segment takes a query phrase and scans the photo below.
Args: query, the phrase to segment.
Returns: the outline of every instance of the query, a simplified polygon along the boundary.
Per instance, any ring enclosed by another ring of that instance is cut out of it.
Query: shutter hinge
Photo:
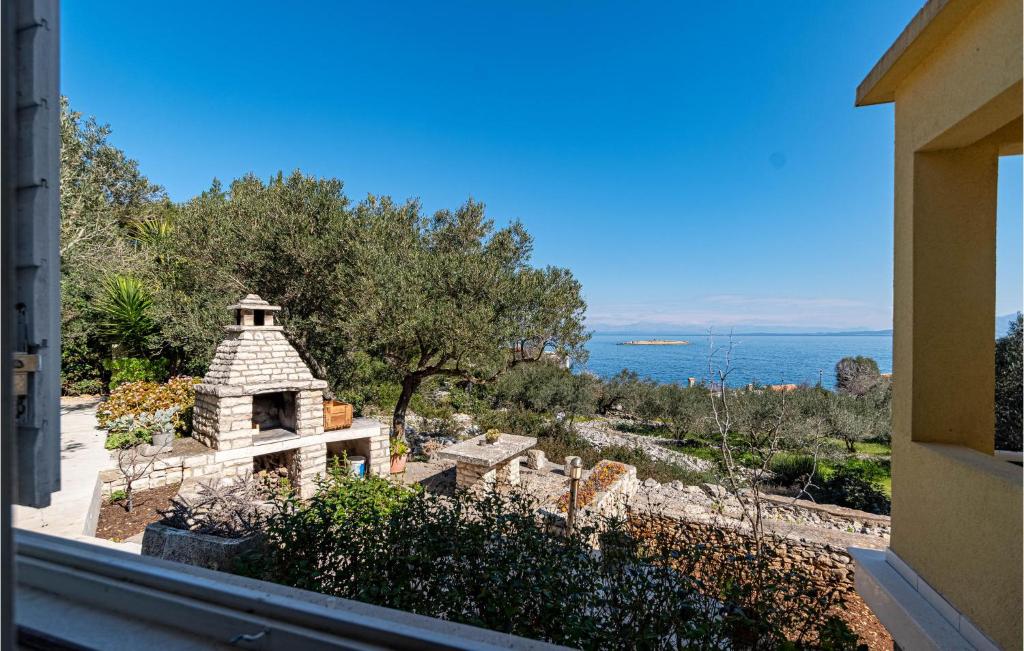
[[[38,370],[39,358],[38,354],[33,354],[14,352],[14,390],[15,396],[25,396],[28,392],[28,373],[34,373]]]

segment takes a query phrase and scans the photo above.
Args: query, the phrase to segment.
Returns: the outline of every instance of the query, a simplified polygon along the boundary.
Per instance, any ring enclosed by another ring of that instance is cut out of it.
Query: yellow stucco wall
[[[981,2],[896,88],[894,319],[893,496],[891,548],[979,628],[1005,648],[1022,648],[1022,485],[1020,468],[992,458],[993,434],[996,185],[999,153],[1021,146],[1021,111],[1022,13],[1020,0],[988,0]]]

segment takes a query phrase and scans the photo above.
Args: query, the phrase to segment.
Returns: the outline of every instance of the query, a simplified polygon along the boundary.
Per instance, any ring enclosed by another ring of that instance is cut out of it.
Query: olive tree
[[[624,369],[617,374],[599,384],[596,397],[596,413],[600,415],[606,415],[612,410],[621,406],[632,398],[636,392],[636,388],[640,381],[639,375],[635,371]]]
[[[858,396],[862,396],[878,383],[881,377],[877,363],[872,358],[862,356],[846,357],[837,362],[835,369],[836,379],[836,388],[839,392]]]
[[[455,211],[442,210],[426,218],[417,202],[399,203],[371,196],[356,207],[345,251],[342,331],[351,345],[385,361],[402,387],[392,414],[393,434],[404,437],[406,412],[412,395],[427,377],[443,376],[471,383],[492,383],[504,372],[520,364],[539,361],[547,352],[563,358],[582,359],[585,355],[584,304],[579,283],[568,270],[554,267],[536,268],[530,265],[532,239],[519,222],[497,230],[485,216],[483,205],[470,200]]]
[[[189,372],[202,374],[223,334],[221,327],[231,321],[226,307],[244,294],[254,293],[284,308],[280,316],[290,340],[317,375],[337,384],[342,381],[348,358],[338,331],[339,295],[345,292],[338,269],[344,264],[343,245],[348,235],[348,201],[338,179],[312,177],[297,171],[286,176],[280,173],[266,181],[249,174],[224,187],[215,180],[210,189],[177,208],[172,233],[152,281],[158,289],[153,298],[164,338],[178,351]]]

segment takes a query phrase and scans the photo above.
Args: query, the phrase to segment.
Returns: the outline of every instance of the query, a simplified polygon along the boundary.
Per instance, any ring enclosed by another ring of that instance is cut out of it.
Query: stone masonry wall
[[[182,482],[186,479],[213,476],[235,476],[253,468],[253,456],[248,454],[236,459],[216,461],[217,451],[212,449],[204,454],[178,455],[171,453],[162,453],[143,477],[133,483],[134,490],[145,490]],[[315,478],[318,474],[325,475],[327,468],[327,443],[321,443],[293,450],[295,468],[289,468],[290,473],[299,483],[301,497],[308,497],[315,486]],[[390,445],[389,430],[387,426],[381,426],[373,435],[364,440],[369,449],[367,472],[375,476],[390,477]],[[115,491],[126,488],[123,475],[115,468],[103,471],[99,474],[103,495],[108,497]],[[138,458],[138,465],[142,466],[149,462],[150,457]],[[263,454],[272,452],[268,448]]]
[[[317,445],[305,446],[297,449],[295,455],[295,475],[298,486],[300,498],[305,499],[311,498],[316,491],[316,479],[326,474],[327,454],[327,445],[322,443]]]
[[[215,356],[203,381],[208,384],[253,385],[313,380],[313,376],[294,348],[288,341],[279,326],[229,332],[228,336],[217,348]]]
[[[296,433],[305,436],[320,434],[324,432],[323,394],[320,390],[305,390],[298,392],[296,397],[295,428]]]
[[[243,474],[252,468],[252,457],[219,462],[214,462],[211,456],[196,456],[190,457],[166,456],[158,459],[146,475],[133,482],[133,490],[145,490],[180,483],[186,479],[213,476],[230,477]],[[126,482],[121,472],[115,468],[99,472],[99,478],[102,483],[102,496],[109,497],[113,492],[126,489]]]
[[[370,438],[369,445],[369,453],[367,461],[367,473],[381,477],[390,477],[391,458],[390,457],[390,430],[388,426],[381,426],[377,434]]]
[[[629,502],[637,490],[638,484],[635,467],[624,463],[627,471],[604,490],[595,494],[591,502],[577,511],[577,525],[583,527],[593,525],[600,528],[601,523],[610,519],[623,519],[627,517]],[[540,515],[550,529],[558,533],[565,533],[567,514],[554,507],[541,507]]]
[[[822,589],[835,586],[845,598],[855,594],[853,578],[854,563],[845,548],[825,541],[801,537],[788,538],[772,535],[769,542],[779,559],[776,565],[784,569],[797,565],[802,566]],[[703,545],[712,550],[735,545],[749,539],[749,530],[725,519],[715,524],[691,521],[683,517],[631,511],[629,515],[630,524],[635,533],[643,537],[662,540],[677,539],[696,545]]]
[[[853,560],[846,550],[850,547],[882,549],[888,546],[889,518],[838,507],[809,503],[783,498],[769,497],[762,502],[767,541],[777,557],[774,565],[783,569],[801,567],[816,587],[823,590],[835,589],[847,603],[838,615],[857,627],[878,630],[884,630],[855,590]],[[629,523],[635,534],[655,540],[675,540],[690,546],[704,546],[714,556],[718,550],[750,541],[752,528],[743,520],[739,501],[722,487],[713,485],[691,486],[658,485],[648,479],[630,502],[628,510]],[[891,639],[881,633],[866,641],[871,648],[891,648]]]
[[[890,520],[888,516],[871,514],[856,510],[827,504],[819,504],[805,500],[799,500],[771,495],[764,495],[762,508],[766,517],[774,521],[805,524],[838,530],[849,533],[855,533],[888,538],[891,530]]]
[[[204,392],[201,387],[196,389],[196,403],[193,413],[193,437],[205,445],[217,449],[235,449],[252,445],[254,431],[252,425],[252,397],[247,395],[218,397]]]
[[[488,490],[495,486],[497,481],[497,468],[458,462],[456,472],[456,482],[457,488],[464,490]]]

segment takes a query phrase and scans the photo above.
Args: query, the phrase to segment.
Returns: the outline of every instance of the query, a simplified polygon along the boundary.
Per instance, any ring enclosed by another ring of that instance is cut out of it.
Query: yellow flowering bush
[[[627,472],[627,468],[623,463],[607,460],[602,460],[596,464],[587,479],[583,481],[578,490],[577,501],[578,508],[583,508],[590,504],[598,492],[606,489]],[[568,491],[559,498],[556,505],[559,511],[567,513],[570,496]]]
[[[195,400],[195,385],[202,381],[198,377],[178,376],[165,383],[143,381],[131,382],[120,385],[112,391],[107,401],[102,404],[97,415],[100,426],[106,429],[113,420],[121,417],[155,413],[160,410],[178,407],[172,419],[176,434],[187,435],[191,427],[192,411]]]

